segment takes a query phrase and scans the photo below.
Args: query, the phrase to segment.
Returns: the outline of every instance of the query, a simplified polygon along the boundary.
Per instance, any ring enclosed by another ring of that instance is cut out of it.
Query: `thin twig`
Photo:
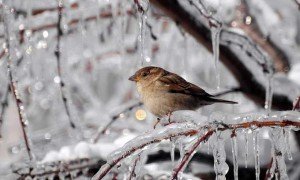
[[[131,180],[131,179],[136,177],[135,169],[138,162],[139,160],[140,162],[140,158],[141,154],[140,152],[137,156],[137,157],[134,161],[134,163],[132,167],[132,171],[131,169],[129,177],[128,179]]]
[[[62,78],[62,74],[61,57],[61,36],[63,35],[63,31],[61,26],[62,17],[63,5],[61,0],[58,0],[58,15],[57,30],[57,44],[55,52],[55,54],[57,61],[57,69],[58,73],[59,81],[61,96],[65,109],[65,110],[71,126],[72,128],[76,128],[76,127],[72,119],[70,112],[70,108],[68,102],[68,100],[65,94],[66,89],[65,88],[65,84]]]
[[[29,159],[31,162],[33,159],[33,155],[31,151],[31,149],[29,137],[27,133],[27,121],[25,117],[25,113],[24,106],[19,93],[17,89],[17,81],[14,79],[12,71],[12,54],[11,50],[10,37],[9,22],[7,22],[9,19],[10,14],[7,11],[11,9],[5,9],[10,7],[8,7],[2,6],[2,10],[4,19],[5,37],[5,42],[6,40],[7,47],[6,51],[8,55],[7,62],[7,68],[10,86],[10,88],[15,99],[17,107],[20,125],[21,125],[22,133]]]
[[[170,179],[174,180],[177,179],[179,171],[180,173],[186,165],[188,163],[195,151],[197,149],[201,142],[202,142],[208,139],[214,132],[213,130],[210,130],[206,132],[205,135],[201,136],[192,146],[185,154],[178,166],[173,170],[172,178]]]

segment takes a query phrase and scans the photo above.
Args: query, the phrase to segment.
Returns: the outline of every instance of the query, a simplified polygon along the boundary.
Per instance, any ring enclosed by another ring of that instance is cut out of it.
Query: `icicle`
[[[248,129],[246,129],[245,132],[245,149],[246,147],[245,156],[245,166],[247,169],[248,165],[248,155],[249,153],[248,142],[249,144],[248,139]]]
[[[273,74],[271,73],[267,73],[266,76],[267,80],[266,93],[265,102],[265,106],[264,106],[268,113],[270,112],[272,104],[273,92]]]
[[[213,51],[213,55],[215,68],[216,78],[216,86],[218,90],[220,87],[220,80],[219,63],[219,42],[221,27],[217,27],[213,26],[211,28],[211,35]]]
[[[254,151],[253,155],[254,153],[255,163],[255,170],[256,180],[259,180],[260,172],[260,165],[259,154],[258,143],[259,145],[258,138],[258,130],[253,130],[253,134],[252,132],[253,138],[253,143]]]
[[[290,128],[287,128],[283,129],[283,131],[285,139],[286,153],[289,160],[293,160],[293,159],[292,155],[289,141],[290,133]]]
[[[237,141],[236,136],[235,136],[231,138],[232,148],[233,161],[234,169],[234,179],[237,180],[238,180],[238,168],[237,155],[238,151],[237,146]]]
[[[216,132],[215,135],[214,143],[213,148],[214,164],[214,168],[216,175],[216,179],[219,180],[224,180],[226,179],[225,175],[226,175],[229,169],[229,168],[226,162],[226,154],[224,145],[224,141],[222,137],[221,136],[221,132]]]
[[[286,165],[284,159],[284,155],[286,151],[285,144],[285,139],[283,133],[283,129],[279,127],[278,127],[271,129],[272,141],[272,145],[274,148],[274,155],[275,159],[273,159],[273,162],[276,163],[277,173],[276,171],[276,176],[278,176],[280,180],[284,180],[288,179],[288,177],[286,171]]]
[[[148,4],[149,4],[148,0],[144,0],[143,2],[142,0],[144,6],[140,5],[142,9],[143,10],[140,10],[139,30],[138,43],[139,41],[139,50],[141,61],[141,66],[143,66],[146,59],[145,52],[145,40],[146,28],[147,14]]]
[[[170,155],[171,157],[172,167],[175,167],[175,141],[171,139],[170,138],[171,144]]]
[[[178,140],[179,144],[178,147],[179,145],[178,149],[179,147],[180,157],[179,161],[181,161],[185,153],[183,142],[183,141],[184,140],[180,139]]]

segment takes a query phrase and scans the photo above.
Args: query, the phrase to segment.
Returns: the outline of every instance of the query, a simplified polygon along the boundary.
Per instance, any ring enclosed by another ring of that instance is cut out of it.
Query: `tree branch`
[[[237,80],[246,95],[255,102],[262,106],[264,106],[266,90],[266,78],[260,77],[264,74],[257,74],[257,69],[261,68],[263,72],[268,73],[269,68],[272,63],[269,58],[262,50],[248,38],[242,34],[223,28],[220,35],[220,54],[221,60],[232,73]],[[202,45],[212,52],[212,46],[210,37],[210,28],[202,22],[200,13],[196,13],[191,11],[194,7],[189,6],[188,3],[182,5],[185,1],[173,0],[166,0],[162,1],[158,0],[150,0],[151,3],[160,9],[188,32]],[[273,78],[274,90],[273,103],[272,107],[283,110],[287,110],[292,108],[292,102],[295,97],[298,96],[299,90],[299,86],[290,81],[288,78],[284,77],[277,78]],[[287,84],[282,85],[282,81]],[[252,63],[253,61],[257,64],[256,65]]]

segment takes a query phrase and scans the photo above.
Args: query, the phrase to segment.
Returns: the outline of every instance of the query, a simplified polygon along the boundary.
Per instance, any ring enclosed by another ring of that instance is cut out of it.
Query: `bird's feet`
[[[159,118],[158,117],[153,127],[155,129],[158,124],[159,124],[161,119]]]

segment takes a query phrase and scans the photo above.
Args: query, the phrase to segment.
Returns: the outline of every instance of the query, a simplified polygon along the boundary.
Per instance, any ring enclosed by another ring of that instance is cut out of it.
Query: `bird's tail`
[[[211,101],[215,103],[220,103],[233,104],[238,104],[238,102],[231,101],[227,100],[219,99],[210,98],[210,102]]]

